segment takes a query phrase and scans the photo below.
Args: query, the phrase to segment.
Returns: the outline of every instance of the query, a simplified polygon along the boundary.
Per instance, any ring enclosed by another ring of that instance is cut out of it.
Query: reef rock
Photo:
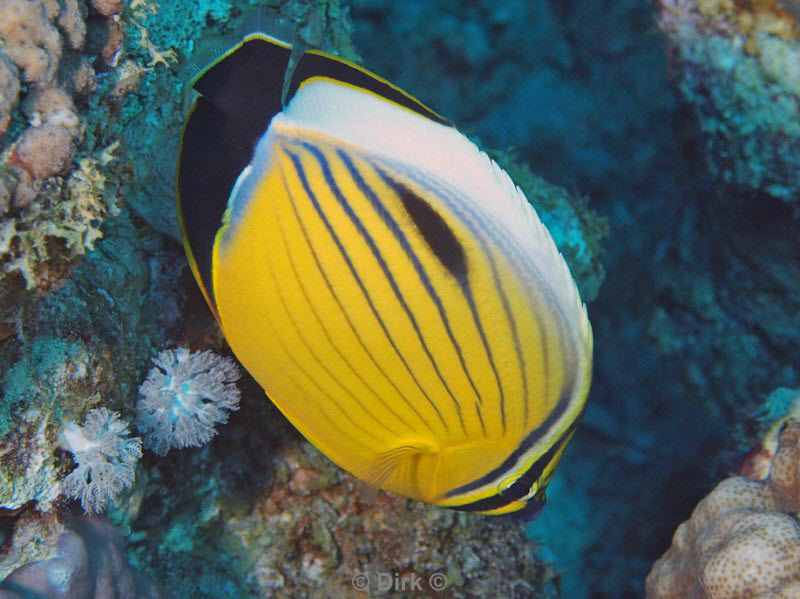
[[[707,171],[717,184],[734,193],[759,193],[791,203],[799,210],[800,186],[800,33],[797,22],[800,10],[796,1],[750,0],[660,0],[659,25],[667,36],[672,69],[680,95],[693,113],[704,141],[703,155]]]

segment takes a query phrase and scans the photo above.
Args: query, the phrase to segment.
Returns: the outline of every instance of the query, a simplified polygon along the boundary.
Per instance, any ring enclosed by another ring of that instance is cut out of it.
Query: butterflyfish
[[[591,377],[592,335],[586,309],[565,262],[531,205],[505,172],[447,120],[390,82],[340,57],[314,50],[302,51],[264,32],[245,35],[191,80],[196,96],[184,126],[178,166],[178,215],[189,265],[235,356],[297,429],[336,464],[378,488],[442,507],[493,515],[540,508],[545,490],[585,407]]]

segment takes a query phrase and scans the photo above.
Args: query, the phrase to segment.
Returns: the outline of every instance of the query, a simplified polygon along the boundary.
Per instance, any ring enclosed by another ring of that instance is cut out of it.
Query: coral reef
[[[0,584],[0,599],[26,599],[32,597],[43,599],[106,599],[110,597],[121,599],[160,599],[164,596],[155,584],[144,578],[129,566],[124,554],[124,540],[110,523],[98,516],[69,517],[61,521],[52,517],[32,518],[20,523],[5,568],[12,567],[23,554],[19,546],[33,542],[42,550],[36,561],[27,562],[10,572]],[[30,549],[23,555],[30,556]]]
[[[80,113],[98,88],[97,64],[93,65],[87,52],[88,43],[87,7],[80,1],[9,0],[3,4],[0,22],[0,188],[0,315],[18,300],[14,293],[21,283],[28,290],[47,291],[63,279],[78,257],[94,247],[95,240],[101,236],[99,225],[108,214],[115,211],[115,188],[106,189],[106,177],[100,170],[112,159],[111,152],[115,146],[97,147],[93,123]],[[115,12],[99,17],[106,21],[119,17]]]
[[[221,357],[211,351],[191,352],[184,347],[173,350],[163,350],[153,361],[154,365],[139,389],[139,399],[137,403],[137,427],[145,436],[145,446],[160,455],[164,455],[172,448],[197,447],[208,443],[216,433],[215,425],[227,422],[229,411],[238,410],[240,393],[236,383],[241,375],[239,368],[231,358]]]
[[[799,211],[800,183],[800,33],[797,22],[797,5],[794,1],[781,4],[772,0],[660,0],[659,25],[668,38],[672,69],[681,96],[694,115],[704,142],[703,156],[707,171],[715,183],[734,195],[758,193],[790,203]]]
[[[385,493],[372,497],[363,484],[337,469],[308,444],[303,441],[289,444],[276,456],[273,487],[258,497],[250,510],[225,520],[225,529],[242,543],[250,556],[245,574],[249,591],[258,596],[301,597],[331,596],[348,597],[361,590],[370,596],[381,590],[400,590],[402,585],[386,587],[386,579],[412,580],[421,579],[419,590],[441,597],[544,596],[552,573],[535,558],[533,545],[525,540],[523,530],[517,522],[440,510]],[[290,561],[281,557],[288,554],[294,556]]]
[[[673,364],[677,372],[677,396],[698,398],[713,423],[721,430],[733,430],[726,447],[718,449],[717,462],[729,468],[731,457],[753,445],[763,430],[758,418],[764,399],[775,386],[795,387],[800,376],[800,338],[795,334],[800,328],[800,299],[795,290],[800,288],[800,265],[796,258],[800,249],[800,237],[789,206],[775,202],[765,204],[756,198],[740,199],[737,209],[730,209],[729,199],[708,193],[687,207],[682,236],[666,254],[655,274],[657,301],[653,308],[649,331],[667,363]]]
[[[165,336],[177,319],[178,290],[174,286],[174,276],[181,264],[173,250],[166,252],[162,241],[145,227],[136,227],[124,213],[106,225],[106,235],[73,271],[72,276],[60,288],[34,303],[20,303],[12,327],[0,347],[3,374],[0,383],[4,400],[0,405],[0,507],[16,510],[28,502],[37,501],[41,510],[49,510],[58,494],[59,478],[67,475],[70,465],[55,452],[65,422],[82,422],[87,411],[100,403],[131,420],[133,399],[148,357],[165,344]]]
[[[671,547],[654,566],[646,582],[648,599],[728,599],[787,598],[800,596],[800,444],[800,420],[790,419],[784,422],[776,450],[770,461],[767,476],[761,481],[738,476],[726,479],[698,504],[690,519],[678,527]]]
[[[277,417],[277,410],[264,402],[253,385],[242,397],[246,403],[212,444],[194,452],[172,452],[170,462],[149,469],[158,485],[150,484],[142,502],[145,508],[130,522],[133,562],[180,597],[331,597],[378,596],[386,580],[420,581],[418,592],[392,593],[387,596],[410,597],[431,595],[430,579],[446,584],[436,597],[481,597],[493,594],[511,597],[557,597],[553,571],[535,555],[536,546],[525,538],[522,524],[513,520],[455,513],[373,490],[334,465]],[[254,427],[264,432],[253,436]]]
[[[649,334],[662,356],[662,366],[670,372],[671,398],[693,398],[691,412],[700,436],[692,436],[697,453],[673,474],[673,480],[685,480],[684,471],[692,468],[707,480],[702,492],[722,472],[732,471],[766,431],[770,419],[764,417],[764,404],[774,386],[797,387],[800,359],[800,299],[795,291],[800,283],[800,238],[797,234],[797,169],[800,151],[796,65],[781,62],[800,52],[794,18],[772,1],[706,2],[688,0],[682,2],[660,1],[659,23],[666,36],[675,86],[684,107],[681,124],[688,154],[696,159],[696,187],[677,194],[673,204],[680,216],[674,227],[675,235],[661,255],[654,272]],[[661,494],[671,493],[672,484],[664,484]],[[680,495],[687,499],[701,489]]]
[[[0,506],[13,511],[33,500],[38,500],[41,510],[49,510],[60,492],[59,469],[53,451],[62,428],[62,418],[79,412],[87,401],[97,399],[88,391],[94,383],[98,368],[84,343],[43,336],[32,343],[25,355],[15,363],[8,363],[2,383],[3,401],[0,406]]]

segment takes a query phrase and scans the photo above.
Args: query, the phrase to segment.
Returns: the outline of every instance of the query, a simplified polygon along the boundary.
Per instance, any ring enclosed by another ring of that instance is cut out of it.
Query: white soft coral
[[[153,361],[155,365],[150,371],[139,389],[140,398],[137,403],[137,428],[144,434],[146,447],[163,456],[172,447],[204,446],[216,433],[215,424],[227,422],[228,411],[238,409],[240,393],[235,383],[240,376],[240,371],[232,359],[221,357],[211,351],[191,352],[183,347],[175,350],[163,350]]]
[[[130,437],[128,424],[120,419],[119,415],[104,408],[95,408],[87,413],[83,427],[71,422],[64,427],[61,436],[61,445],[73,454],[77,466],[65,479],[62,484],[63,494],[80,500],[85,512],[102,512],[109,501],[115,498],[126,487],[133,483],[135,475],[135,465],[142,455],[142,441],[137,437]]]

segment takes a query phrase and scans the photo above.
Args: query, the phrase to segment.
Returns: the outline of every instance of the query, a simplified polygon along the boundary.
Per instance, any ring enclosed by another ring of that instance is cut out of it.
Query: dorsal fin
[[[183,129],[178,170],[178,205],[179,219],[190,255],[190,261],[210,302],[214,303],[211,273],[211,260],[215,236],[221,225],[231,192],[239,176],[252,159],[253,149],[274,116],[283,109],[282,96],[286,95],[286,102],[307,82],[322,79],[364,90],[440,124],[452,126],[450,122],[401,89],[372,73],[339,57],[313,50],[306,52],[298,59],[291,45],[265,33],[255,32],[247,35],[199,73],[192,81],[192,86],[199,94]],[[291,80],[285,80],[292,61]]]
[[[255,33],[248,36],[240,43],[209,66],[193,83],[194,89],[219,109],[244,134],[251,137],[252,146],[266,129],[272,117],[283,108],[280,101],[284,78],[291,53],[291,45],[264,34]]]

